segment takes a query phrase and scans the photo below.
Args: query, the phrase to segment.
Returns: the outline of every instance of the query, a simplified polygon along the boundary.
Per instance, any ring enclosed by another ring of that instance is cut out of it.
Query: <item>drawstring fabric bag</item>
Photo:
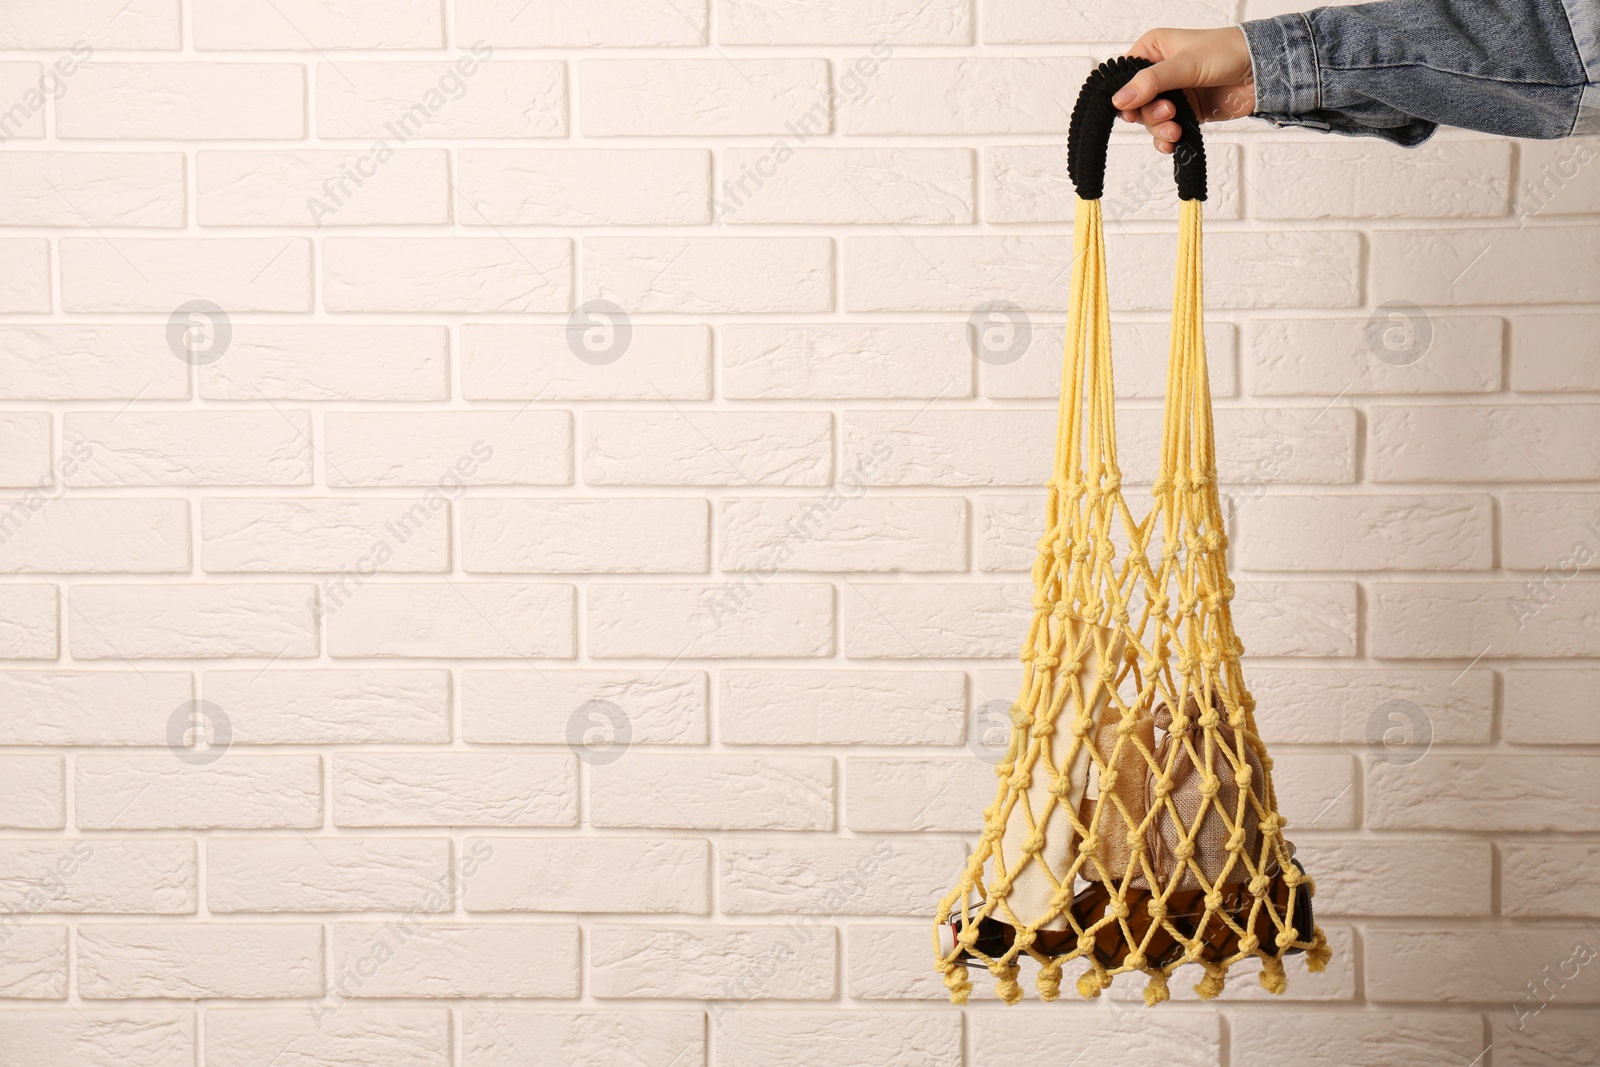
[[[1321,972],[1332,954],[1310,911],[1314,884],[1293,856],[1239,662],[1243,649],[1231,620],[1225,527],[1217,485],[1210,392],[1202,336],[1201,203],[1205,198],[1205,157],[1195,116],[1182,92],[1169,91],[1183,133],[1174,153],[1180,223],[1161,452],[1148,515],[1136,521],[1124,497],[1116,444],[1102,204],[1107,144],[1116,113],[1109,98],[1149,61],[1121,56],[1101,65],[1085,82],[1070,123],[1069,172],[1077,192],[1072,279],[1054,471],[1046,496],[1046,528],[1033,569],[1034,616],[1021,650],[1024,674],[994,803],[984,811],[984,831],[955,888],[941,901],[934,930],[935,961],[954,1004],[969,999],[971,967],[987,967],[1005,1003],[1021,1000],[1020,960],[1033,958],[1042,999],[1056,1000],[1065,963],[1087,962],[1076,984],[1080,996],[1095,997],[1120,973],[1142,971],[1148,1005],[1167,999],[1170,974],[1188,962],[1201,965],[1200,997],[1217,996],[1233,963],[1259,958],[1261,986],[1276,994],[1287,989],[1283,957],[1304,951],[1310,971]]]

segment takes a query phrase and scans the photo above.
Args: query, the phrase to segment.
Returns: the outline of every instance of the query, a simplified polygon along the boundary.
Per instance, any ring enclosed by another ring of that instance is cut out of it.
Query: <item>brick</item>
[[[422,138],[490,138],[565,137],[568,132],[565,65],[558,61],[493,59],[493,49],[474,45],[470,54],[451,61],[361,62],[319,63],[316,70],[318,135],[323,138],[367,141]]]
[[[720,328],[721,392],[730,399],[924,399],[969,397],[972,393],[971,345],[961,323],[819,323],[759,324],[727,323]],[[913,375],[903,372],[914,361],[920,373]]]
[[[1374,405],[1370,410],[1369,451],[1372,480],[1382,482],[1419,481],[1573,481],[1600,478],[1600,406],[1543,403],[1535,405],[1407,406]]]
[[[971,14],[967,5],[959,0],[887,0],[854,8],[847,5],[817,6],[775,5],[757,0],[731,0],[719,7],[719,42],[726,44],[765,45],[782,44],[874,44],[873,55],[888,55],[891,45],[943,44],[962,45],[971,42]]]
[[[979,347],[982,393],[985,397],[1057,400],[1060,393],[1066,335],[1065,323],[1029,321],[1031,334],[997,334],[998,345]],[[1111,338],[1115,364],[1114,385],[1117,397],[1164,399],[1170,351],[1170,324],[1166,322],[1116,322],[1111,325]],[[1204,326],[1203,338],[1208,357],[1208,377],[1213,398],[1236,396],[1238,391],[1236,330],[1231,324],[1211,321]],[[996,316],[988,321],[998,326],[1002,320]]]
[[[510,1010],[485,1006],[467,1015],[463,1021],[463,1063],[472,1067],[526,1067],[529,1055],[536,1052],[551,1067],[606,1067],[631,1060],[640,1067],[703,1067],[705,1060],[705,1024],[702,1011],[643,1011],[630,1007],[622,1011],[538,1012]]]
[[[908,1013],[839,1011],[821,1012],[742,1012],[731,1016],[718,1033],[717,1062],[732,1067],[791,1067],[820,1062],[841,1066],[871,1063],[885,1067],[960,1067],[963,1061],[962,1020],[952,1013],[931,1011]]]
[[[1422,744],[1489,744],[1495,703],[1493,671],[1475,670],[1384,667],[1380,669],[1352,667],[1283,667],[1246,664],[1245,678],[1257,703],[1256,715],[1263,739],[1268,743],[1381,745],[1384,733],[1400,725],[1386,706],[1396,702],[1415,705],[1425,718],[1415,724],[1420,732],[1413,736]]]
[[[870,488],[861,484],[814,498],[723,498],[718,516],[719,544],[718,569],[724,572],[826,571],[835,572],[880,571],[921,572],[966,571],[966,541],[959,532],[966,529],[966,504],[960,498],[862,497]]]
[[[721,58],[583,60],[578,67],[579,92],[583,101],[582,133],[586,136],[647,135],[725,136],[747,134],[789,134],[804,139],[829,132],[831,125],[828,61],[818,59],[739,58],[736,62]]]
[[[148,62],[98,63],[83,66],[73,77],[70,91],[56,103],[56,136],[63,139],[86,138],[165,140],[209,140],[213,139],[294,140],[305,136],[305,69],[297,63],[192,62]]]
[[[1556,144],[1518,144],[1518,174],[1522,181],[1516,190],[1515,203],[1519,224],[1525,224],[1528,218],[1546,215],[1584,214],[1600,209],[1600,186],[1585,165],[1594,160],[1597,143],[1594,137],[1578,137]]]
[[[11,8],[0,16],[0,46],[9,49],[65,49],[88,44],[97,50],[128,49],[151,50],[175,50],[179,47],[180,25],[179,0],[88,0],[69,9],[54,12],[24,7]]]
[[[1600,785],[1582,756],[1454,755],[1436,752],[1415,765],[1402,767],[1375,762],[1367,771],[1366,825],[1381,829],[1419,828],[1468,829],[1490,832],[1558,830],[1572,832],[1600,827]]]
[[[168,717],[194,695],[191,677],[187,672],[125,671],[0,671],[0,702],[8,711],[0,726],[0,745],[166,745]]]
[[[449,507],[430,508],[430,501],[404,498],[327,498],[315,499],[207,498],[201,506],[202,563],[207,572],[355,572],[364,576],[381,573],[444,572],[450,568],[448,537]]]
[[[993,802],[997,790],[993,766],[962,751],[963,758],[909,759],[852,757],[846,760],[845,804],[849,829],[854,832],[893,832],[922,831],[975,833],[983,829],[983,809]]]
[[[87,455],[82,464],[65,476],[69,486],[189,485],[306,485],[312,480],[312,452],[309,414],[303,411],[183,410],[159,412],[86,411],[69,413],[63,418],[65,448],[76,456]]]
[[[194,843],[180,840],[120,840],[98,838],[67,841],[40,839],[0,842],[0,859],[7,873],[0,887],[0,907],[12,914],[64,914],[97,912],[167,914],[191,914],[195,911],[197,869]]]
[[[846,978],[848,995],[855,1000],[916,1000],[948,1002],[949,993],[944,987],[941,975],[931,966],[928,924],[926,920],[911,925],[850,924],[847,928],[846,939],[847,947]]]
[[[45,90],[50,86],[45,82],[46,74],[41,64],[29,62],[0,62],[0,97],[10,105],[0,116],[0,143],[7,143],[15,139],[35,139],[44,137]],[[68,67],[75,71],[81,68],[69,58]]]
[[[977,570],[984,573],[1029,572],[1038,556],[1038,542],[1045,535],[1046,523],[1044,515],[1045,501],[1042,495],[983,495],[977,497],[974,519],[974,553]]]
[[[181,153],[61,152],[14,153],[0,160],[0,225],[66,227],[181,227],[185,222],[184,193],[184,159]]]
[[[59,616],[56,587],[52,585],[6,585],[0,598],[0,659],[32,660],[37,659],[55,659],[59,653]]]
[[[445,1067],[450,1061],[449,1013],[445,1010],[414,1007],[351,1007],[342,1003],[337,1010],[323,1011],[299,1005],[291,1008],[253,1009],[212,1009],[205,1012],[207,1067],[269,1067],[273,1063],[358,1063],[378,1059],[389,1067]]]
[[[706,914],[709,901],[709,842],[680,838],[567,838],[468,838],[465,847],[467,855],[483,855],[481,869],[465,882],[464,909],[469,912],[687,913]]]
[[[519,583],[458,583],[447,580],[436,583],[387,583],[364,586],[345,599],[342,589],[324,598],[322,609],[328,616],[328,652],[333,657],[568,658],[574,654],[574,592],[570,585]]]
[[[52,446],[51,415],[44,413],[8,412],[0,416],[0,442],[5,446],[0,452],[0,483],[6,486],[49,488],[56,482],[51,469]]]
[[[1600,363],[1594,338],[1600,335],[1600,314],[1528,314],[1513,316],[1511,320],[1510,366],[1511,388],[1520,392],[1600,391]]]
[[[695,671],[531,671],[521,670],[466,670],[461,674],[462,738],[472,744],[572,744],[574,735],[583,737],[587,730],[599,726],[598,711],[587,707],[592,700],[613,703],[626,719],[626,743],[701,745],[707,738],[707,701],[705,673]]]
[[[202,226],[335,226],[444,223],[449,221],[447,153],[439,149],[393,150],[385,145],[383,151],[367,150],[270,152],[254,151],[205,151],[196,153],[198,220]]]
[[[518,0],[465,0],[457,6],[456,39],[472,42],[481,39],[496,47],[542,47],[707,45],[707,0],[600,0],[582,5],[542,5],[532,10],[519,6]]]
[[[1394,309],[1380,317],[1381,309],[1368,317],[1265,319],[1253,321],[1248,328],[1246,372],[1249,391],[1254,396],[1446,394],[1497,392],[1501,387],[1504,321],[1497,316],[1437,315],[1420,310]]]
[[[301,658],[317,655],[317,636],[312,587],[299,584],[205,584],[77,585],[70,591],[68,628],[73,655],[83,659],[184,658],[256,656]]]
[[[35,923],[16,929],[7,939],[5,955],[0,956],[0,997],[29,1000],[64,1000],[68,995],[68,928],[63,925]]]
[[[0,1014],[0,1022],[7,1034],[8,1052],[17,1056],[6,1061],[7,1066],[29,1064],[71,1064],[77,1067],[191,1067],[196,1061],[195,1027],[191,1010],[135,1007],[125,1010],[83,1009],[75,1006],[69,1009],[21,1010],[9,1009]]]
[[[396,838],[293,838],[211,839],[207,842],[207,909],[213,913],[235,913],[395,911],[405,913],[451,911],[454,904],[448,839],[419,840]]]
[[[24,756],[0,755],[0,771],[8,785],[8,801],[0,810],[0,828],[25,829],[59,829],[65,826],[65,783],[63,762],[60,756]]]
[[[1369,589],[1370,639],[1372,646],[1391,658],[1474,657],[1481,655],[1543,657],[1600,655],[1600,636],[1591,623],[1600,608],[1600,582],[1553,580],[1546,581],[1442,582],[1376,583]]]
[[[228,315],[244,312],[306,312],[311,310],[311,251],[308,239],[297,237],[240,238],[118,238],[114,247],[99,237],[64,237],[59,240],[62,308],[74,312],[158,312],[168,315],[199,296],[223,307]]]
[[[1020,235],[851,237],[844,242],[844,305],[850,311],[971,311],[995,299],[1014,303],[1030,311],[1066,311],[1070,300],[1070,270],[1074,256],[1069,237]],[[1360,239],[1356,233],[1339,231],[1220,231],[1207,236],[1207,260],[1224,266],[1206,272],[1206,302],[1212,310],[1243,309],[1354,307],[1361,301]],[[1111,305],[1115,309],[1169,311],[1177,243],[1169,234],[1122,234],[1107,246]],[[1400,288],[1380,289],[1420,302],[1429,302]],[[986,62],[1032,62],[1024,60],[994,60]]]
[[[1066,133],[1069,127],[1072,94],[1062,87],[1080,85],[1094,64],[1086,58],[911,58],[899,57],[859,64],[855,70],[865,87],[859,98],[840,108],[840,130],[847,135]]]
[[[578,996],[579,936],[576,924],[419,924],[403,931],[390,923],[340,923],[331,928],[336,991],[347,997],[468,998],[570,998]]]
[[[802,670],[725,670],[721,672],[719,739],[725,744],[796,745],[829,744],[903,745],[955,745],[961,741],[965,703],[965,678],[959,671],[841,671],[814,668]]]
[[[1503,500],[1502,543],[1503,564],[1507,569],[1544,571],[1548,580],[1574,579],[1580,570],[1592,570],[1600,535],[1600,494],[1534,491],[1506,493]]]
[[[1294,829],[1354,829],[1357,823],[1358,789],[1355,760],[1347,754],[1319,754],[1296,752],[1280,752],[1275,758],[1272,773],[1280,812]]]
[[[1507,214],[1512,146],[1500,140],[1437,140],[1412,152],[1377,140],[1335,142],[1319,139],[1292,143],[1254,145],[1252,189],[1253,214],[1262,219],[1426,218],[1443,217],[1502,216]]]
[[[226,754],[210,765],[182,762],[173,754],[158,756],[79,756],[76,763],[75,791],[77,826],[81,829],[161,829],[230,827],[239,829],[314,828],[322,824],[322,765],[318,756],[263,756]]]
[[[595,827],[635,827],[697,829],[791,830],[827,830],[834,827],[834,767],[831,758],[813,756],[631,755],[615,764],[594,766],[590,772],[589,821]]]
[[[631,312],[704,313],[733,312],[817,312],[833,310],[833,242],[827,237],[707,237],[689,238],[663,237],[593,237],[584,239],[584,300],[607,300]]]
[[[1084,1063],[1160,1063],[1176,1067],[1216,1067],[1221,1061],[1221,1019],[1219,1013],[1183,1013],[1175,1012],[1142,1014],[1136,1023],[1124,1022],[1116,1015],[1084,1005],[1064,1010],[1052,1004],[1048,1010],[1021,1008],[1003,1013],[996,1007],[973,1012],[973,1067],[994,1067],[1019,1062],[1041,1047],[1072,1048]],[[977,981],[993,981],[980,974]]]
[[[190,999],[221,997],[239,999],[316,997],[324,990],[323,935],[320,926],[294,924],[204,923],[192,924],[83,924],[77,930],[78,992],[87,1000],[147,998]]]
[[[184,500],[26,498],[16,503],[0,501],[0,571],[28,573],[98,573],[115,572],[164,573],[187,572],[190,567],[188,504]]]
[[[235,741],[248,744],[446,743],[450,738],[450,677],[448,671],[385,669],[333,670],[253,669],[238,671],[206,671],[204,677],[204,696],[222,708],[230,721]]]
[[[1375,230],[1371,236],[1372,291],[1380,300],[1403,299],[1422,305],[1591,303],[1600,300],[1600,278],[1587,268],[1600,256],[1600,226],[1564,226],[1485,229]]]
[[[577,763],[567,754],[454,754],[379,755],[341,754],[334,759],[334,824],[341,827],[428,826],[569,826],[577,823]]]
[[[1364,1012],[1274,1014],[1263,1012],[1242,1012],[1230,1019],[1230,1041],[1233,1067],[1269,1067],[1281,1063],[1288,1049],[1299,1055],[1311,1051],[1331,1063],[1365,1064],[1374,1067],[1459,1067],[1482,1055],[1484,1044],[1480,1020],[1474,1016],[1428,1014],[1419,1012]]]
[[[570,416],[562,411],[492,412],[435,411],[397,412],[330,412],[325,418],[328,483],[332,486],[424,486],[448,498],[461,494],[463,485],[567,485],[572,481],[572,433]]]
[[[961,868],[967,849],[961,841],[918,841],[856,838],[847,840],[800,841],[732,841],[718,849],[719,912],[730,915],[877,915],[924,916],[935,908],[943,879]]]
[[[329,312],[358,311],[566,312],[571,305],[571,244],[566,238],[450,238],[334,238],[324,242],[323,304]]]
[[[1540,919],[1555,917],[1600,917],[1600,846],[1578,843],[1516,842],[1506,839],[1500,845],[1501,909],[1504,914]]]
[[[743,485],[813,486],[830,485],[832,470],[832,416],[825,412],[764,412],[688,410],[670,411],[586,411],[583,429],[584,481],[589,485],[677,485],[700,486]]]
[[[843,469],[872,471],[871,484],[926,486],[1040,485],[1048,479],[1056,427],[1056,412],[1039,410],[973,411],[909,410],[876,411],[853,409],[843,415]]]
[[[223,358],[198,368],[200,394],[204,399],[373,400],[441,400],[449,398],[448,331],[441,327],[425,326],[289,324],[253,325],[235,335]]]
[[[991,147],[985,151],[985,188],[982,215],[987,222],[1072,223],[1077,199],[1065,166],[1067,147],[1066,143]],[[1171,157],[1151,152],[1146,141],[1120,141],[1114,138],[1108,149],[1102,211],[1106,220],[1145,219],[1169,222],[1177,216],[1178,205]],[[1240,218],[1240,146],[1208,140],[1206,144],[1207,194],[1204,211],[1208,219]]]
[[[458,151],[456,182],[459,221],[469,225],[540,225],[557,226],[702,224],[710,221],[710,153],[703,149],[517,149],[477,148]]]
[[[590,929],[590,992],[601,999],[622,998],[746,1001],[751,1000],[830,1000],[836,995],[837,937],[832,925],[734,926],[726,924],[671,927],[599,924]],[[712,1024],[718,1026],[720,1017],[713,1011]]]
[[[1356,584],[1347,582],[1279,582],[1240,577],[1232,606],[1235,629],[1250,656],[1347,657],[1357,655],[1359,609]],[[1374,647],[1384,649],[1384,655],[1394,655],[1381,639],[1372,637]]]
[[[0,326],[0,397],[7,399],[187,399],[189,392],[185,365],[169,351],[163,337],[154,337],[152,326],[38,324],[25,326]]]
[[[843,652],[850,659],[1009,658],[1016,656],[1032,618],[1032,590],[1016,583],[972,583],[924,582],[908,585],[850,582],[844,593]]]
[[[462,506],[462,567],[470,573],[704,573],[707,569],[709,522],[706,501],[698,498],[628,498],[594,500],[518,499],[467,500]]]
[[[570,399],[709,399],[711,392],[711,337],[705,324],[673,325],[634,323],[602,308],[576,314],[568,325],[516,324],[467,324],[461,328],[461,389],[467,399],[565,400]]]
[[[1592,1055],[1594,1038],[1593,1012],[1580,1008],[1554,1011],[1529,1017],[1524,1013],[1538,1010],[1537,1004],[1524,1002],[1510,1012],[1502,1011],[1491,1018],[1491,1033],[1496,1067],[1582,1067]]]
[[[369,12],[306,0],[196,0],[192,13],[194,47],[199,50],[284,50],[441,48],[445,43],[439,6],[426,0],[406,0],[384,7],[381,18],[372,18]]]
[[[27,312],[48,312],[52,309],[50,275],[50,253],[47,241],[30,238],[0,240],[0,309],[0,313]],[[72,244],[72,239],[61,238],[62,245]],[[120,244],[130,243],[128,239],[120,239]]]
[[[1491,497],[1480,494],[1368,494],[1266,495],[1239,509],[1239,531],[1231,543],[1233,561],[1248,570],[1365,571],[1404,570],[1487,570],[1494,565],[1494,522]]]
[[[1574,744],[1600,744],[1600,717],[1594,714],[1590,701],[1593,693],[1592,676],[1588,671],[1577,669],[1510,669],[1504,673],[1504,701],[1501,728],[1504,739],[1517,744],[1567,745]]]
[[[1376,1002],[1491,1002],[1511,1005],[1511,1012],[1500,1006],[1496,1017],[1503,1020],[1537,1008],[1553,993],[1556,1002],[1568,1007],[1600,1002],[1600,980],[1593,969],[1575,961],[1591,959],[1599,946],[1591,926],[1524,925],[1502,929],[1431,929],[1368,927],[1364,932],[1368,1000]],[[1528,983],[1546,983],[1547,997],[1535,997]],[[1481,962],[1493,959],[1497,965],[1485,968]],[[1534,1019],[1526,1020],[1530,1029],[1538,1024]]]
[[[672,658],[819,657],[833,653],[833,589],[827,584],[773,583],[731,579],[721,584],[667,585],[593,585],[589,587],[587,651],[594,658],[656,657]]]
[[[1391,917],[1486,916],[1492,913],[1493,863],[1488,841],[1409,839],[1399,840],[1302,841],[1298,857],[1316,881],[1315,909],[1317,915]]]
[[[984,41],[990,43],[1066,43],[1134,40],[1143,32],[1171,15],[1171,10],[1158,0],[1141,0],[1089,13],[1077,8],[1055,4],[1049,0],[990,0],[985,10]],[[1227,25],[1234,20],[1235,6],[1232,0],[1187,0],[1181,8],[1184,26],[1211,27]]]
[[[889,148],[853,149],[804,148],[781,157],[770,148],[729,148],[724,151],[722,171],[726,176],[717,188],[716,214],[721,223],[765,223],[962,224],[973,222],[973,164],[970,150]]]

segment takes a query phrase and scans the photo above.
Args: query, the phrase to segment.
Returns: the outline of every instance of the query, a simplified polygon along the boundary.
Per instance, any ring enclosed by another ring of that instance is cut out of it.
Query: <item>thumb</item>
[[[1161,93],[1171,89],[1191,88],[1196,85],[1198,71],[1194,60],[1188,56],[1180,55],[1156,63],[1140,71],[1120,90],[1112,98],[1112,105],[1122,110],[1132,110],[1143,106],[1153,100]]]

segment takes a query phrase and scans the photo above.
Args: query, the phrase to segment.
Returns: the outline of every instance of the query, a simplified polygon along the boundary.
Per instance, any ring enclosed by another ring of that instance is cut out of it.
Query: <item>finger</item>
[[[1138,109],[1139,120],[1146,125],[1151,125],[1176,118],[1176,109],[1170,100],[1159,99]]]
[[[1113,106],[1122,109],[1136,109],[1150,103],[1160,93],[1172,88],[1189,88],[1196,84],[1197,69],[1195,60],[1187,55],[1180,55],[1157,63],[1140,71],[1120,90],[1112,98]]]
[[[1157,143],[1175,143],[1182,139],[1182,131],[1176,122],[1169,121],[1145,124],[1147,131]]]
[[[1165,154],[1170,154],[1175,150],[1175,146],[1170,142],[1157,138],[1153,142],[1158,152]]]

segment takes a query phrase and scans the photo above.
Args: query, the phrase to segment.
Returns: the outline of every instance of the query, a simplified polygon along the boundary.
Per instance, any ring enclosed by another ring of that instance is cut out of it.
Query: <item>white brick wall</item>
[[[1449,132],[1415,152],[1238,122],[1208,131],[1207,325],[1222,477],[1234,511],[1234,606],[1284,809],[1338,957],[1324,976],[1293,964],[1289,996],[1268,1004],[1247,973],[1211,1005],[1175,981],[1173,1002],[1148,1013],[1126,979],[1098,1004],[1023,1005],[950,1008],[929,963],[926,925],[994,796],[984,704],[1013,698],[1054,429],[1071,241],[1064,136],[1079,79],[1151,25],[1213,25],[1295,9],[1283,0],[1170,0],[1081,6],[1042,0],[76,0],[13,0],[0,10],[0,789],[0,1067],[744,1067],[1015,1067],[1052,1048],[1084,1063],[1210,1067],[1316,1062],[1394,1067],[1524,1067],[1595,1062],[1600,994],[1600,583],[1600,143],[1521,143]],[[1112,146],[1107,201],[1123,462],[1135,507],[1154,473],[1175,237],[1167,163],[1126,132]],[[968,317],[992,300],[1027,309],[1027,349],[973,352]]]

